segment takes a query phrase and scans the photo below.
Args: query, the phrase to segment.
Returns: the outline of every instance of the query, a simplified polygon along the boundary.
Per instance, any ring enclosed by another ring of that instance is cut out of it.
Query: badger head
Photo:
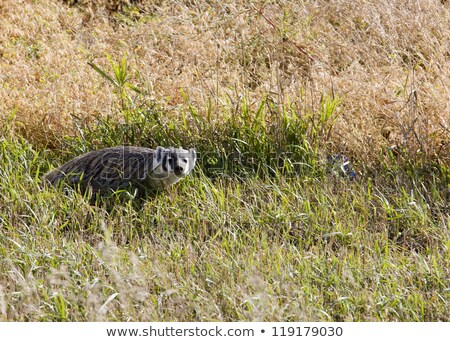
[[[170,147],[168,148],[158,147],[155,151],[152,176],[161,181],[166,185],[174,184],[191,172],[195,166],[196,160],[196,151],[192,148],[188,150]]]

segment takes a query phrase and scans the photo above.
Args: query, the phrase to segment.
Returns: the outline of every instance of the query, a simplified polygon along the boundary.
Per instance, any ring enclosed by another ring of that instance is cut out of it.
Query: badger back
[[[122,146],[120,147],[113,147],[87,153],[71,160],[45,175],[44,178],[47,183],[57,186],[63,183],[73,186],[78,186],[83,190],[89,186],[94,190],[104,190],[109,189],[114,190],[125,189],[130,186],[140,186],[145,183],[148,176],[156,166],[154,157],[155,151],[151,149],[140,147]]]

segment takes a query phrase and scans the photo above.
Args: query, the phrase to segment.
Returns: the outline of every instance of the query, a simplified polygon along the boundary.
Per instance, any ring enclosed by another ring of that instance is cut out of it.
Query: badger
[[[103,195],[121,190],[126,190],[140,197],[146,194],[155,193],[178,182],[194,169],[196,161],[196,151],[192,148],[188,150],[173,147],[165,148],[160,146],[154,149],[130,146],[118,146],[92,151],[77,157],[44,175],[43,183],[58,187],[64,184],[83,192],[90,190],[95,194]]]

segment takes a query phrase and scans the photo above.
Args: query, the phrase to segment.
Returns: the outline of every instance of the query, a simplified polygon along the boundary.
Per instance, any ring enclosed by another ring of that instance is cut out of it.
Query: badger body
[[[191,172],[195,165],[196,159],[195,149],[169,148],[158,147],[154,149],[130,146],[119,146],[89,152],[73,159],[46,174],[43,182],[55,186],[60,186],[64,184],[82,191],[90,189],[95,193],[105,194],[120,190],[137,190],[139,194],[156,192],[179,181]]]

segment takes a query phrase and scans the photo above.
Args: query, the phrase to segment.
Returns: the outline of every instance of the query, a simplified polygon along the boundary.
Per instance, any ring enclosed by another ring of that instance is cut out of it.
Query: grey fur
[[[157,191],[176,183],[192,171],[196,161],[196,153],[194,149],[168,148],[158,147],[154,150],[149,148],[129,146],[122,146],[102,149],[84,154],[73,159],[46,174],[43,182],[57,187],[64,184],[84,191],[91,188],[94,193],[106,193],[119,190],[137,190],[140,194]]]

